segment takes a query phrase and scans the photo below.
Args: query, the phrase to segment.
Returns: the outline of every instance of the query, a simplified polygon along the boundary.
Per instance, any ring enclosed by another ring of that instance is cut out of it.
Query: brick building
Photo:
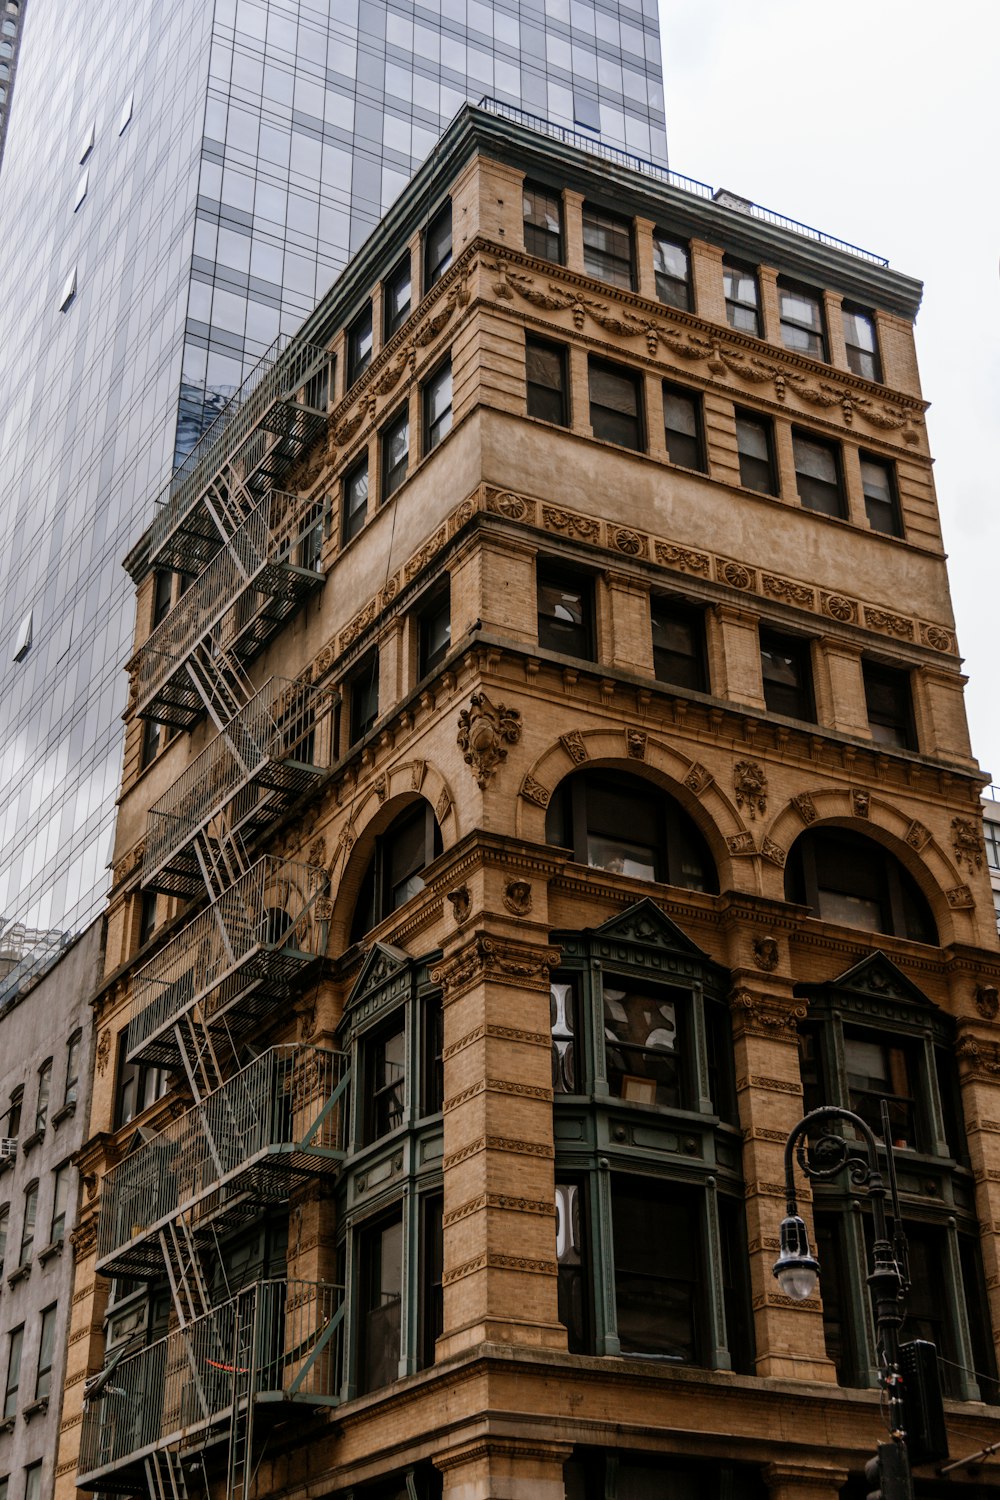
[[[805,1105],[841,1102],[872,1120],[888,1097],[914,1269],[906,1334],[938,1342],[956,1457],[994,1440],[999,1299],[995,929],[913,340],[920,285],[864,253],[734,198],[467,108],[277,365],[264,372],[128,559],[139,598],[90,1136],[80,1164],[99,1186],[82,1211],[57,1485],[114,1493],[636,1500],[667,1493],[833,1500],[883,1437],[865,1285],[869,1207],[843,1180],[817,1186],[807,1211],[821,1252],[821,1295],[793,1304],[771,1277],[783,1204],[782,1144]]]

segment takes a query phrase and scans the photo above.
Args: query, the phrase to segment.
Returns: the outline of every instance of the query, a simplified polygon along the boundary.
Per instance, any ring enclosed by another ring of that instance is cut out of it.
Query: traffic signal
[[[866,1463],[864,1472],[866,1481],[870,1487],[866,1500],[913,1500],[912,1484],[906,1450],[902,1443],[890,1441],[878,1444],[876,1455]]]
[[[899,1363],[903,1381],[903,1407],[907,1449],[911,1466],[948,1459],[949,1454],[948,1441],[941,1389],[937,1351],[934,1344],[922,1339],[901,1344],[899,1351]]]

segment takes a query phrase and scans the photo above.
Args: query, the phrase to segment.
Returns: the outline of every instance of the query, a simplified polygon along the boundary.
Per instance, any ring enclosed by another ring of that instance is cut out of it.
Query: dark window
[[[25,1468],[24,1500],[41,1500],[42,1474],[43,1462],[39,1460]]]
[[[895,480],[894,465],[889,461],[880,459],[861,453],[859,457],[866,512],[869,524],[872,530],[899,537],[903,534]]]
[[[546,843],[569,849],[578,862],[640,880],[656,881],[693,890],[717,892],[718,884],[714,862],[702,835],[684,810],[656,786],[624,771],[599,770],[578,772],[566,778],[552,794],[546,816]]]
[[[628,369],[591,358],[589,364],[590,418],[594,437],[641,451],[644,447],[641,390],[641,377]]]
[[[34,1128],[36,1132],[44,1130],[47,1123],[51,1089],[52,1069],[53,1065],[51,1057],[45,1061],[39,1072],[38,1087]]]
[[[568,426],[568,388],[566,351],[564,347],[534,338],[528,335],[526,342],[527,412],[529,416],[563,426]]]
[[[345,476],[342,485],[343,494],[342,505],[342,545],[345,545],[359,533],[366,522],[369,487],[368,461],[367,456]]]
[[[823,360],[827,358],[822,298],[813,290],[779,280],[778,287],[781,333],[783,342],[786,348]]]
[[[14,1415],[17,1409],[17,1401],[20,1379],[20,1372],[24,1330],[24,1324],[11,1331],[8,1337],[8,1354],[4,1409],[3,1414],[5,1419]]]
[[[653,596],[651,600],[651,614],[655,677],[660,681],[702,692],[708,691],[706,667],[704,611],[681,601]]]
[[[6,1128],[5,1133],[8,1138],[15,1138],[19,1137],[23,1104],[24,1088],[20,1086],[12,1092],[6,1119]]]
[[[51,1375],[54,1356],[57,1313],[57,1305],[53,1304],[42,1311],[41,1319],[35,1393],[36,1400],[49,1397],[51,1389]]]
[[[576,1353],[590,1352],[589,1323],[589,1299],[587,1283],[585,1249],[584,1188],[576,1182],[556,1183],[555,1193],[556,1209],[556,1242],[558,1269],[558,1316],[567,1330],[569,1351]]]
[[[443,1106],[443,1011],[440,997],[431,996],[426,998],[423,1004],[423,1068],[421,1090],[421,1112],[424,1116],[439,1113]]]
[[[433,374],[423,388],[424,444],[425,453],[432,451],[450,431],[452,423],[452,376],[450,359]]]
[[[143,720],[140,766],[143,770],[154,761],[166,741],[165,726],[154,720]]]
[[[539,647],[586,660],[594,660],[593,622],[593,588],[590,579],[582,575],[540,565],[538,570],[537,589]]]
[[[807,639],[782,634],[761,628],[759,636],[765,704],[770,712],[813,723],[815,717],[812,678],[810,644]]]
[[[452,263],[452,206],[449,199],[438,211],[430,221],[425,232],[425,279],[424,286],[427,291],[442,277]]]
[[[156,926],[157,908],[157,892],[148,890],[142,893],[140,900],[139,923],[139,930],[138,939],[140,948],[146,944],[152,936]]]
[[[420,1324],[421,1365],[425,1368],[432,1366],[435,1359],[435,1345],[443,1330],[443,1200],[439,1193],[425,1199],[422,1205],[421,1240],[421,1289],[419,1316]]]
[[[793,447],[798,493],[803,507],[828,515],[842,518],[846,517],[846,502],[842,478],[839,445],[793,429]]]
[[[701,1232],[702,1195],[694,1190],[665,1182],[648,1182],[617,1176],[612,1181],[612,1202],[615,1290],[618,1330],[622,1352],[651,1355],[679,1364],[698,1363],[702,1339]]]
[[[881,382],[882,376],[874,320],[871,314],[844,303],[842,310],[844,335],[848,365],[855,374],[874,382]]]
[[[350,326],[347,336],[347,385],[349,389],[368,367],[371,361],[373,344],[372,308],[370,301]]]
[[[360,1385],[363,1392],[379,1389],[398,1379],[401,1338],[403,1243],[402,1222],[397,1220],[366,1231],[359,1237],[359,1256],[361,1267],[361,1358]]]
[[[158,571],[155,576],[154,596],[152,625],[153,629],[163,620],[170,610],[172,602],[173,576],[171,572]]]
[[[394,269],[383,285],[383,316],[384,338],[386,342],[396,333],[406,320],[411,309],[412,294],[411,256],[407,253]]]
[[[994,870],[1000,871],[1000,824],[989,819],[985,819],[983,827],[988,867]]]
[[[401,1016],[394,1029],[375,1036],[365,1042],[368,1094],[366,1103],[365,1144],[377,1140],[401,1125],[404,1118],[406,1042],[403,1022]]]
[[[358,941],[375,925],[423,889],[422,871],[442,852],[441,833],[430,805],[422,798],[400,814],[385,833],[379,836],[360,888],[351,929],[351,942]]]
[[[367,734],[377,719],[379,711],[379,660],[377,650],[372,650],[349,679],[350,727],[350,745],[354,745]]]
[[[409,449],[409,408],[405,408],[384,428],[382,436],[382,501],[387,500],[402,484],[407,476]]]
[[[870,661],[864,660],[862,666],[868,718],[873,739],[880,743],[908,750],[916,750],[916,745],[909,671]]]
[[[5,1260],[10,1222],[10,1204],[5,1204],[0,1209],[0,1273],[2,1273]]]
[[[881,1102],[885,1101],[889,1106],[893,1146],[904,1149],[926,1149],[929,1143],[918,1139],[918,1126],[915,1096],[916,1062],[912,1047],[867,1031],[850,1031],[844,1030],[844,1054],[849,1108],[863,1119],[878,1137],[882,1138]]]
[[[21,1242],[18,1263],[19,1267],[29,1263],[32,1256],[34,1238],[37,1215],[38,1195],[38,1183],[34,1182],[28,1186],[25,1192]]]
[[[606,978],[602,986],[605,1053],[608,1082],[611,1095],[633,1103],[683,1109],[687,1102],[687,1086],[685,1061],[687,1018],[684,1008],[684,997],[678,992],[638,985],[620,988]]]
[[[440,665],[450,649],[451,633],[450,589],[446,586],[444,590],[436,594],[422,609],[418,617],[418,678],[422,679]]]
[[[563,263],[562,239],[561,200],[559,193],[525,182],[523,189],[523,214],[525,249],[528,254],[555,263]]]
[[[866,931],[888,933],[926,943],[938,943],[936,927],[928,903],[910,875],[893,855],[874,840],[845,829],[824,827],[805,831],[794,843],[786,861],[785,881],[786,899],[810,906],[820,919],[852,926]]]
[[[737,330],[760,336],[761,330],[759,288],[755,270],[726,259],[723,264],[724,285],[727,319],[730,326]]]
[[[700,395],[664,382],[663,393],[665,443],[670,462],[681,466],[702,471],[706,469]]]
[[[683,310],[690,310],[692,306],[689,250],[686,245],[656,230],[653,235],[653,258],[657,296],[662,303]]]
[[[125,1032],[119,1038],[114,1124],[116,1129],[130,1121],[166,1093],[167,1081],[166,1070],[142,1064],[128,1063],[125,1057]]]
[[[735,420],[741,485],[757,492],[774,496],[778,494],[778,486],[773,443],[773,427],[768,419],[737,411]]]
[[[66,1222],[69,1205],[70,1188],[72,1167],[68,1161],[57,1167],[54,1175],[53,1206],[49,1242],[53,1244],[61,1242],[65,1238]]]
[[[632,259],[632,231],[630,222],[586,204],[583,208],[584,267],[587,273],[622,288],[634,290]]]

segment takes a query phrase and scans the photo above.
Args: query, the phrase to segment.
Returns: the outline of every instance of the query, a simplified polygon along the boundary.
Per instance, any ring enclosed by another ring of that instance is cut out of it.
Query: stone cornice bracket
[[[469,708],[460,712],[457,742],[465,761],[472,768],[478,787],[485,789],[497,767],[508,757],[507,746],[519,743],[522,731],[520,710],[493,703],[485,693],[477,692],[472,695]]]
[[[769,994],[765,995],[741,988],[733,992],[729,1000],[737,1033],[752,1034],[794,1043],[797,1036],[797,1024],[807,1016],[807,1006],[800,1000]]]
[[[548,988],[550,971],[558,965],[561,953],[556,947],[531,946],[500,939],[478,932],[467,945],[431,972],[432,982],[440,985],[446,1004],[482,981],[498,982],[515,987],[535,990]]]

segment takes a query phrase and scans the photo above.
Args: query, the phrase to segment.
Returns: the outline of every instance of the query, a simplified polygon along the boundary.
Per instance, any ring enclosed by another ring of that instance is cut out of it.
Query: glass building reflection
[[[113,27],[99,8],[30,0],[0,182],[8,295],[0,308],[0,422],[2,546],[0,550],[0,932],[15,922],[33,930],[75,930],[103,902],[122,751],[120,723],[135,601],[120,560],[145,526],[170,475],[278,334],[295,330],[383,215],[464,101],[488,95],[663,165],[666,155],[656,0],[214,0],[180,0],[169,8],[143,0],[116,9]]]

